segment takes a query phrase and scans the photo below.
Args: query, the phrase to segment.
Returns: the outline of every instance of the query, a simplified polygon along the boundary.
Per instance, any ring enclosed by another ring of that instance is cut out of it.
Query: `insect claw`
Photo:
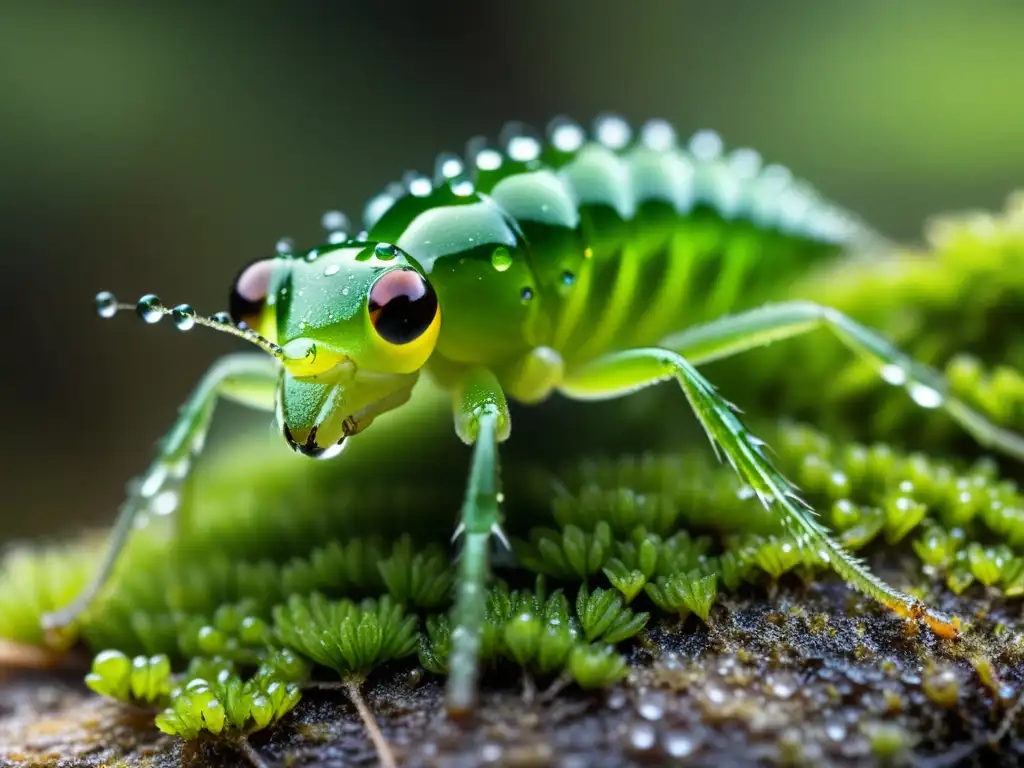
[[[490,531],[501,543],[505,548],[507,550],[511,551],[511,545],[507,537],[498,523],[494,523],[491,527]]]
[[[465,524],[461,521],[456,528],[451,538],[450,543],[455,543],[459,538],[465,531]]]

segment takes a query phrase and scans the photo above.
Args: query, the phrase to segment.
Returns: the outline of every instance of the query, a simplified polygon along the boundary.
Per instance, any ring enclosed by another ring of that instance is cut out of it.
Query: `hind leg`
[[[900,615],[923,619],[936,633],[945,637],[957,636],[960,620],[929,609],[913,598],[896,590],[871,573],[863,563],[846,552],[817,520],[814,512],[798,496],[795,488],[770,462],[763,449],[764,443],[749,432],[731,407],[689,361],[673,351],[657,348],[641,348],[610,354],[585,365],[567,378],[561,389],[567,396],[582,400],[601,400],[627,395],[639,389],[665,381],[675,380],[683,391],[694,413],[717,451],[726,458],[743,481],[752,488],[765,507],[779,510],[781,520],[803,546],[808,546],[850,584]]]
[[[826,328],[849,348],[869,361],[887,383],[904,387],[914,402],[923,408],[944,410],[982,445],[1024,460],[1024,438],[993,423],[979,412],[951,394],[947,382],[936,370],[915,361],[878,333],[834,309],[805,301],[797,301],[763,307],[712,321],[666,337],[659,345],[683,355],[696,365],[734,355],[821,328]]]

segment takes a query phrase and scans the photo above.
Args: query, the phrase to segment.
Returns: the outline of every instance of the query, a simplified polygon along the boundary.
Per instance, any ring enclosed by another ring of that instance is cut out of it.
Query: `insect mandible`
[[[591,136],[569,119],[556,119],[543,139],[521,124],[507,125],[496,147],[475,139],[466,157],[440,155],[433,179],[413,173],[367,203],[364,230],[350,236],[341,214],[327,214],[328,243],[301,255],[282,245],[276,257],[257,260],[241,271],[233,287],[229,312],[204,318],[185,304],[168,310],[154,295],[123,305],[107,292],[97,296],[97,311],[106,318],[129,308],[151,323],[169,315],[182,330],[198,324],[241,337],[261,351],[228,355],[213,365],[196,388],[116,521],[105,558],[94,580],[71,605],[43,619],[50,629],[71,624],[105,585],[137,514],[164,489],[182,482],[202,447],[216,400],[226,397],[275,414],[283,438],[299,453],[324,460],[335,456],[379,415],[406,403],[420,374],[427,373],[452,394],[455,433],[474,448],[456,537],[461,543],[446,707],[452,716],[469,713],[475,700],[492,537],[503,543],[498,447],[512,433],[507,398],[533,405],[555,394],[584,401],[616,398],[664,381],[678,384],[714,447],[765,505],[775,511],[803,546],[811,547],[850,584],[904,617],[925,621],[939,636],[956,637],[960,622],[888,586],[836,543],[727,403],[697,369],[703,364],[824,327],[874,365],[883,380],[902,387],[923,408],[943,408],[982,444],[1024,459],[1024,439],[998,427],[951,394],[940,374],[914,361],[877,333],[837,311],[805,301],[765,305],[731,313],[739,296],[756,294],[759,272],[841,251],[886,247],[881,237],[777,166],[765,166],[751,149],[724,154],[716,134],[700,131],[683,147],[665,121],[648,121],[636,137],[624,119],[606,114],[595,121]]]

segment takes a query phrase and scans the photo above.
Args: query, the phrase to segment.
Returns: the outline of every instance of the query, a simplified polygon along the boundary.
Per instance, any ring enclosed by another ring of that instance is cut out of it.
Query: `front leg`
[[[766,508],[774,507],[781,511],[780,521],[792,531],[800,545],[811,547],[822,561],[826,562],[850,584],[902,616],[923,620],[941,637],[954,637],[959,633],[960,621],[928,608],[915,599],[893,588],[870,572],[862,562],[845,551],[817,520],[814,511],[800,499],[795,488],[770,462],[763,449],[764,443],[750,433],[736,415],[735,410],[696,369],[691,363],[680,355],[667,349],[645,348],[611,354],[587,364],[572,374],[562,386],[562,391],[568,396],[583,400],[597,400],[617,397],[660,382],[675,379],[716,450],[721,451],[743,481],[752,488]]]
[[[465,443],[474,447],[466,493],[456,534],[463,542],[460,557],[446,698],[446,707],[452,717],[467,717],[475,703],[481,639],[483,630],[489,575],[488,545],[492,534],[503,538],[500,527],[500,475],[498,443],[507,439],[510,431],[510,419],[506,399],[495,375],[487,369],[471,369],[462,376],[454,391],[453,402],[456,432]]]
[[[148,509],[158,509],[163,513],[173,512],[178,505],[182,486],[187,480],[193,459],[201,453],[217,400],[222,397],[262,410],[273,411],[279,372],[278,361],[266,355],[241,353],[224,356],[209,369],[179,413],[179,417],[161,442],[157,455],[144,474],[130,484],[127,498],[121,507],[110,536],[105,555],[91,581],[70,605],[42,617],[43,629],[57,630],[71,625],[91,604],[108,581],[136,520]],[[179,528],[187,524],[179,521]]]

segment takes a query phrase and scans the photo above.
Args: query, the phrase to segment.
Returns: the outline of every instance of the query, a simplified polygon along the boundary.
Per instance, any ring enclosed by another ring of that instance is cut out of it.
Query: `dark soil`
[[[1021,637],[1010,628],[1019,622],[1019,610],[974,588],[961,598],[946,596],[940,606],[976,623],[959,642],[946,642],[885,613],[832,578],[808,587],[794,578],[781,584],[774,596],[754,588],[737,598],[723,598],[712,612],[710,628],[691,617],[680,626],[669,622],[651,628],[631,652],[634,669],[627,682],[610,690],[587,694],[572,687],[546,692],[551,681],[490,677],[474,721],[460,726],[446,719],[441,705],[443,685],[410,663],[377,675],[365,688],[367,699],[402,766],[607,766],[675,764],[719,766],[781,764],[850,765],[992,766],[1024,764],[1024,743],[1014,710],[1024,676]],[[187,745],[158,733],[150,715],[101,700],[82,687],[80,673],[8,673],[0,688],[0,757],[4,765],[63,766],[245,766],[243,754],[222,740]],[[273,729],[251,736],[251,745],[269,766],[344,766],[377,764],[375,754],[355,711],[340,692],[309,691],[298,708]],[[991,741],[1010,713],[1011,721],[1000,741]]]

